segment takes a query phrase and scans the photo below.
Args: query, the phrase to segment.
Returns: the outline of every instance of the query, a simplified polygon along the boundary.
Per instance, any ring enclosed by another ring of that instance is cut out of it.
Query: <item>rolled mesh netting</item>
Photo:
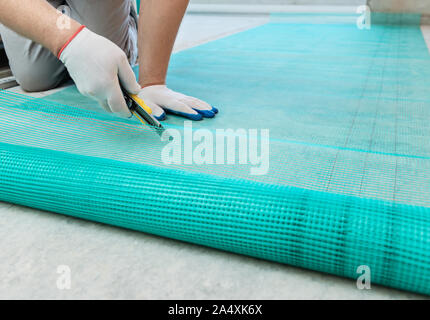
[[[287,23],[279,14],[274,22],[175,54],[170,68],[168,82],[173,89],[201,98],[221,108],[217,118],[192,123],[192,133],[203,132],[215,139],[220,135],[217,129],[270,129],[270,167],[267,174],[251,175],[252,163],[187,164],[183,153],[180,163],[166,164],[160,156],[168,143],[135,119],[125,120],[101,112],[96,103],[78,94],[74,86],[43,99],[37,99],[5,91],[0,92],[0,200],[74,216],[347,277],[358,278],[357,268],[364,265],[371,269],[371,282],[430,295],[430,152],[429,101],[430,63],[429,54],[419,27],[419,15],[379,15],[370,30],[361,30],[351,23],[327,24]],[[182,144],[189,132],[182,118],[170,116],[164,126],[180,133]],[[265,141],[257,137],[259,145]]]

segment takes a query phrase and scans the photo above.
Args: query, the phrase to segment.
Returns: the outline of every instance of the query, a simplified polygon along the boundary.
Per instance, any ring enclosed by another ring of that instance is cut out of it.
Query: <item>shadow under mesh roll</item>
[[[360,30],[353,24],[316,24],[290,23],[277,16],[274,22],[179,53],[173,56],[168,82],[173,89],[205,99],[221,109],[216,118],[193,124],[193,132],[204,129],[216,136],[218,129],[270,129],[270,171],[263,175],[250,175],[250,165],[235,164],[165,164],[160,155],[165,145],[156,134],[133,119],[125,120],[101,112],[96,103],[79,95],[73,86],[42,100],[4,91],[0,92],[0,200],[109,224],[356,279],[358,266],[370,267],[371,282],[430,295],[430,156],[429,101],[430,62],[428,51],[419,28],[419,15],[380,15],[371,30]],[[164,126],[184,134],[183,119],[170,116]]]

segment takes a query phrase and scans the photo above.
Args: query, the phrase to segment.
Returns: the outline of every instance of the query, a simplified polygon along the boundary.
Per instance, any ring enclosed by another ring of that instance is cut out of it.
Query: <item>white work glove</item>
[[[129,93],[138,94],[141,88],[136,81],[135,76],[124,52],[115,44],[109,40],[92,32],[88,28],[84,28],[59,52],[59,58],[63,62],[81,94],[96,99],[99,103],[106,111],[114,113],[122,117],[131,117],[131,113],[127,106],[119,84],[120,82]]]
[[[214,117],[218,110],[202,100],[173,91],[167,88],[166,85],[152,85],[141,89],[138,95],[147,105],[147,106],[151,108],[153,116],[159,120],[164,120],[166,116],[164,111],[182,116],[194,120],[201,120],[205,117],[210,118]]]

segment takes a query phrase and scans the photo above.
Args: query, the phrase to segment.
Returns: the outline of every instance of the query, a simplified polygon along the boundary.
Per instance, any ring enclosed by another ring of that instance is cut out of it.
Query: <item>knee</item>
[[[63,64],[50,52],[45,48],[38,44],[24,37],[5,27],[0,24],[0,29],[4,44],[6,53],[8,57],[10,67],[17,81],[25,91],[42,91],[54,88],[67,76],[67,72]]]
[[[17,81],[20,85],[23,90],[29,92],[37,92],[44,91],[56,88],[65,78],[64,73],[67,71],[62,72],[58,72],[58,70],[53,71],[51,66],[44,66],[39,64],[35,64],[24,69],[12,70]]]
[[[15,75],[16,79],[16,80],[23,90],[27,92],[35,92],[46,91],[52,89],[56,87],[51,81],[43,79],[42,80],[38,77],[37,77],[30,73],[24,73],[20,75]]]

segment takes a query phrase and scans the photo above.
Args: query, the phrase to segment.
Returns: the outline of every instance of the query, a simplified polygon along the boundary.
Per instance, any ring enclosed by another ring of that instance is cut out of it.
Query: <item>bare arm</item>
[[[139,82],[142,87],[155,84],[164,84],[165,82],[168,65],[177,33],[187,7],[189,0],[142,0],[139,20],[139,57],[140,73]]]
[[[0,22],[16,32],[41,44],[56,55],[65,43],[79,28],[80,24],[70,18],[70,28],[58,28],[57,21],[62,15],[45,0],[0,0]]]
[[[142,88],[139,95],[152,110],[153,114],[157,119],[162,120],[166,117],[165,110],[192,120],[200,120],[204,118],[212,118],[218,113],[218,109],[201,100],[170,90],[165,84],[167,71],[170,58],[177,33],[187,7],[189,0],[142,0],[139,19],[139,83]]]
[[[16,32],[44,46],[56,55],[63,49],[59,58],[64,64],[78,89],[81,93],[98,101],[100,105],[108,111],[124,117],[129,117],[131,113],[126,104],[120,86],[120,82],[128,92],[138,94],[140,89],[130,65],[124,52],[116,45],[109,40],[94,33],[86,28],[82,28],[79,23],[71,19],[69,25],[65,23],[69,18],[63,15],[44,0],[0,0],[0,22]]]

